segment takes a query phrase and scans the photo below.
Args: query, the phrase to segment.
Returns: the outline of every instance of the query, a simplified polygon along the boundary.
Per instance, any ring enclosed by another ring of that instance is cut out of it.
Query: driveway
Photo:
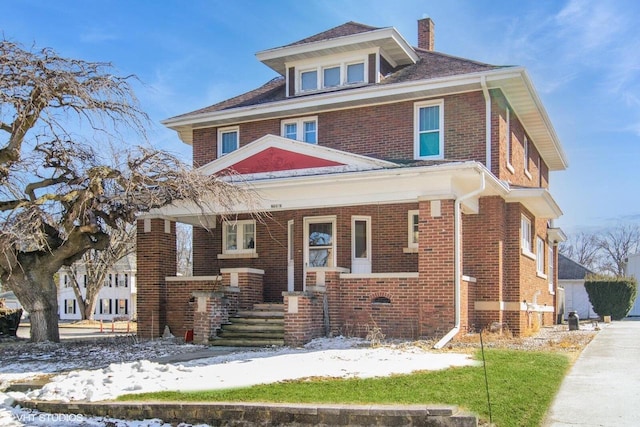
[[[640,321],[625,320],[606,325],[583,351],[564,380],[558,394],[555,398],[544,425],[548,427],[575,426],[640,426]]]

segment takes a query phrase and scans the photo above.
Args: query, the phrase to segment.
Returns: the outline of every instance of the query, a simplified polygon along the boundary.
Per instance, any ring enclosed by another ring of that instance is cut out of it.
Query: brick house
[[[177,131],[182,141],[193,146],[193,164],[207,174],[216,174],[256,193],[256,207],[238,206],[231,212],[202,212],[186,205],[168,207],[138,219],[138,332],[145,337],[159,336],[166,324],[177,335],[192,329],[198,341],[208,341],[231,318],[264,302],[284,304],[284,342],[297,345],[320,335],[344,333],[363,335],[376,326],[388,337],[437,338],[440,347],[461,332],[500,322],[516,334],[554,322],[557,254],[556,247],[563,234],[551,224],[562,213],[549,191],[549,171],[565,170],[567,163],[560,141],[524,67],[494,66],[434,51],[434,23],[429,18],[418,20],[418,47],[412,47],[394,27],[378,28],[350,22],[288,45],[256,53],[257,58],[279,75],[255,90],[199,110],[165,120],[163,124]],[[175,277],[175,222],[193,224],[193,278]],[[252,215],[255,210],[267,213],[259,217]]]

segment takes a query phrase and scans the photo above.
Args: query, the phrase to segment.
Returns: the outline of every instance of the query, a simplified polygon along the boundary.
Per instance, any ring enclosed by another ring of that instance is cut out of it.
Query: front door
[[[288,220],[288,230],[287,265],[287,271],[288,287],[287,285],[288,292],[294,292],[294,279],[295,275],[294,262],[294,220]]]
[[[352,219],[352,262],[351,269],[352,273],[361,274],[371,273],[372,268],[371,257],[371,218],[367,216],[354,216]]]

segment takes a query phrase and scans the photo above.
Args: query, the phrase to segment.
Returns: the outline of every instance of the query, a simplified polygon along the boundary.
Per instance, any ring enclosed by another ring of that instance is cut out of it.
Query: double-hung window
[[[510,172],[514,173],[515,171],[511,163],[512,149],[511,121],[511,115],[509,107],[507,107],[505,115],[506,135],[506,147],[505,151],[506,159],[506,164],[507,168]]]
[[[224,128],[218,129],[218,157],[221,157],[234,151],[238,149],[239,145],[239,127],[231,127],[229,128]]]
[[[440,159],[444,158],[444,143],[443,126],[444,122],[443,111],[444,102],[441,100],[434,101],[420,102],[415,104],[414,119],[414,157],[417,159]]]
[[[545,244],[543,239],[537,236],[536,241],[536,271],[539,276],[545,276],[544,270],[545,264]]]
[[[364,82],[364,62],[359,62],[357,63],[347,64],[346,69],[346,84],[351,84],[360,83]]]
[[[410,210],[408,213],[408,248],[417,249],[419,240],[419,210]]]
[[[317,117],[308,117],[291,120],[282,121],[282,137],[315,144],[318,142],[317,133]]]
[[[530,179],[531,179],[531,175],[529,169],[529,142],[525,134],[524,139],[524,153],[523,166],[525,175]]]
[[[224,223],[223,232],[223,254],[230,254],[255,253],[256,247],[255,220],[241,220],[237,221]]]
[[[523,253],[529,256],[533,256],[532,249],[532,232],[531,221],[527,216],[522,215],[521,220],[521,248]]]
[[[325,67],[323,70],[323,87],[326,88],[335,87],[339,86],[341,82],[340,77],[340,66],[333,66],[329,67]]]
[[[318,83],[317,81],[318,73],[316,69],[313,70],[303,71],[300,74],[300,90],[304,92],[305,91],[309,91],[318,89]]]

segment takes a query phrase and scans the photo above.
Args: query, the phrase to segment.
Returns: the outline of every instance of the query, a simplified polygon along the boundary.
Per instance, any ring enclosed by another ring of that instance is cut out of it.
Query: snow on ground
[[[15,392],[0,393],[0,426],[36,425],[41,426],[103,426],[109,422],[118,426],[162,426],[160,420],[148,420],[144,422],[118,422],[84,417],[80,420],[57,417],[7,407],[11,398],[68,401],[80,400],[95,401],[111,399],[123,394],[167,390],[194,390],[238,387],[318,376],[344,378],[385,376],[423,370],[436,370],[456,366],[470,365],[476,363],[466,354],[434,352],[410,345],[370,347],[364,340],[339,338],[315,340],[303,348],[279,348],[255,350],[242,350],[216,356],[195,359],[177,363],[159,363],[148,360],[151,354],[163,353],[157,349],[151,352],[138,348],[140,354],[131,348],[121,362],[109,364],[108,346],[97,344],[65,351],[61,345],[49,344],[52,348],[36,357],[24,355],[23,360],[5,364],[3,356],[0,360],[0,385],[13,381],[17,378],[30,377],[53,372],[65,372],[54,377],[41,389],[24,394]],[[165,352],[169,354],[179,353],[173,349]],[[194,357],[209,353],[199,351]],[[189,350],[182,346],[183,353]]]

